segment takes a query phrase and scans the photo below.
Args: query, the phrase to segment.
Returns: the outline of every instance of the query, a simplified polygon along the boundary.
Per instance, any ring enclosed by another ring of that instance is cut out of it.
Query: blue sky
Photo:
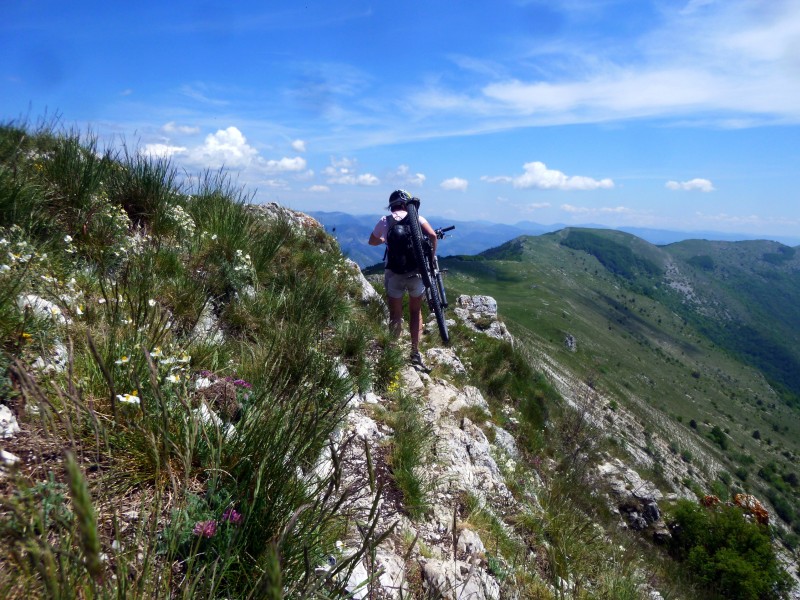
[[[262,201],[275,201],[300,210],[339,210],[356,214],[381,212],[391,191],[401,186],[422,199],[422,214],[500,222],[581,223],[687,230],[711,230],[769,236],[800,236],[800,8],[798,0],[627,0],[366,2],[358,0],[293,2],[69,2],[4,0],[0,31],[0,118],[36,121],[44,115],[60,114],[61,123],[153,156],[164,156],[189,173],[225,166]]]

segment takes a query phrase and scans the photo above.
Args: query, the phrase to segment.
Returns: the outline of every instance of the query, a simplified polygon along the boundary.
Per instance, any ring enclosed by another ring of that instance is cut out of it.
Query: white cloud
[[[247,167],[257,160],[258,151],[249,145],[245,137],[238,128],[233,126],[219,130],[214,134],[209,134],[206,138],[204,144],[193,149],[188,153],[192,162],[199,163],[207,167],[216,168],[224,166],[229,167]]]
[[[268,180],[263,180],[258,183],[271,188],[275,188],[286,189],[289,187],[289,183],[285,180],[281,179],[266,179]]]
[[[550,203],[545,202],[543,203],[533,203],[526,205],[526,209],[527,208],[531,210],[537,210],[549,208],[552,207]]]
[[[357,163],[354,159],[344,158],[339,159],[331,158],[331,165],[327,167],[323,170],[323,174],[328,178],[327,183],[331,184],[348,185],[375,186],[380,184],[380,179],[371,173],[357,174]]]
[[[711,119],[725,127],[732,117],[759,125],[765,122],[799,123],[800,119],[800,65],[797,58],[800,41],[800,4],[795,0],[756,2],[749,0],[687,0],[682,3],[665,3],[651,23],[637,36],[626,37],[623,46],[608,43],[604,37],[563,38],[561,42],[541,45],[531,42],[519,63],[533,65],[527,72],[509,68],[483,72],[484,82],[477,93],[432,84],[409,99],[416,112],[469,116],[472,130],[508,129],[521,126],[597,122],[649,117],[693,118],[704,123]],[[464,129],[462,118],[451,127]]]
[[[665,185],[669,190],[684,191],[694,191],[709,192],[716,191],[711,181],[707,179],[695,178],[690,180],[682,182],[672,181],[668,181]]]
[[[327,186],[323,185],[313,185],[306,189],[310,192],[315,193],[323,193],[331,191],[329,190],[331,189]]]
[[[454,178],[447,179],[441,182],[440,187],[445,190],[466,191],[468,187],[468,181],[464,179],[456,177],[452,177]]]
[[[187,152],[187,147],[176,146],[160,143],[145,144],[139,151],[140,154],[156,158],[167,158],[177,154],[182,154]]]
[[[188,126],[184,125],[179,125],[172,121],[165,124],[162,128],[163,131],[167,133],[194,134],[199,133],[200,129],[199,127]]]
[[[304,140],[298,139],[296,140],[295,140],[291,143],[291,147],[297,152],[306,152],[306,143]]]
[[[568,204],[562,204],[560,207],[562,211],[574,214],[606,214],[613,213],[615,214],[630,213],[631,209],[623,206],[594,208],[588,207],[581,207]]]
[[[536,161],[523,164],[524,173],[516,177],[500,176],[491,177],[486,175],[480,179],[492,183],[512,183],[515,188],[525,189],[529,188],[567,190],[583,190],[610,189],[614,187],[614,182],[608,178],[598,180],[584,176],[568,176],[561,171],[550,169],[542,162]]]
[[[479,180],[491,183],[513,183],[513,178],[508,176],[481,176]]]
[[[264,164],[264,166],[268,172],[272,173],[291,172],[298,172],[303,171],[307,165],[305,158],[299,157],[289,158],[285,157],[278,160],[267,160]]]
[[[411,173],[408,165],[400,165],[392,177],[401,184],[417,186],[422,186],[426,180],[426,176],[421,173]]]

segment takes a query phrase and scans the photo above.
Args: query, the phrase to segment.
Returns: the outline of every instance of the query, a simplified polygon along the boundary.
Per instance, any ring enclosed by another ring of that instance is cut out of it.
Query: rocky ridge
[[[413,522],[404,512],[401,499],[390,489],[378,503],[380,507],[378,531],[394,527],[394,533],[379,545],[370,564],[364,560],[350,575],[350,587],[354,598],[408,598],[424,593],[435,597],[479,600],[518,597],[518,592],[503,582],[497,564],[491,564],[481,534],[462,520],[465,498],[469,497],[499,522],[538,505],[537,493],[544,485],[534,473],[525,494],[526,506],[517,501],[506,484],[506,476],[514,471],[519,454],[513,434],[487,421],[475,423],[466,414],[491,416],[489,404],[478,389],[470,385],[457,386],[444,377],[432,377],[408,367],[401,373],[401,389],[420,400],[422,417],[433,433],[435,463],[426,466],[430,506],[424,517]],[[353,396],[350,417],[338,435],[337,444],[356,439],[358,443],[349,443],[344,452],[345,478],[349,483],[362,484],[371,456],[377,472],[388,470],[383,449],[392,442],[393,430],[379,417],[388,400],[373,393]],[[620,526],[641,530],[650,528],[655,539],[663,542],[670,534],[659,513],[658,502],[663,496],[657,487],[617,460],[609,460],[598,467],[594,477],[608,490],[608,503],[620,516]],[[453,313],[469,328],[513,343],[513,339],[497,316],[497,303],[487,296],[461,296]],[[462,374],[467,370],[454,349],[434,347],[425,353],[430,364],[444,366],[447,373]],[[344,547],[357,545],[359,536],[353,534]],[[365,509],[376,499],[366,496],[360,500]],[[532,549],[528,560],[537,560]]]

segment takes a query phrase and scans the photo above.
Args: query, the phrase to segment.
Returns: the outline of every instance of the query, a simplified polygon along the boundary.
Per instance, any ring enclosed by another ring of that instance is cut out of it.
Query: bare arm
[[[372,234],[371,232],[370,237],[368,243],[371,246],[377,246],[382,244],[386,241],[381,238],[376,237],[373,232]]]
[[[429,223],[425,222],[420,224],[423,231],[430,239],[434,256],[436,255],[437,245],[438,239],[434,230]]]

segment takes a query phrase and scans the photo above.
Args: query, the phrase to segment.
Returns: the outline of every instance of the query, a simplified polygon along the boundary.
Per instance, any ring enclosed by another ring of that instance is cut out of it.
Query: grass
[[[0,277],[0,390],[31,433],[24,441],[47,459],[36,470],[25,466],[14,472],[0,494],[0,591],[9,598],[33,595],[147,597],[171,595],[221,597],[327,597],[343,587],[346,573],[379,541],[376,506],[356,510],[351,500],[364,491],[344,484],[336,451],[328,442],[346,415],[351,394],[394,378],[396,348],[387,341],[377,309],[357,302],[358,289],[333,241],[322,232],[293,227],[286,220],[265,218],[249,206],[249,197],[220,172],[183,180],[168,162],[149,159],[127,149],[99,149],[94,138],[45,126],[35,130],[13,123],[0,126],[0,241],[4,257]],[[364,535],[348,542],[356,551],[336,565],[336,578],[320,577],[316,570],[355,521]],[[327,456],[335,468],[320,471],[317,467]]]
[[[430,425],[425,422],[421,414],[418,399],[403,392],[396,392],[395,397],[396,409],[389,414],[387,419],[394,432],[388,457],[388,461],[394,481],[402,495],[404,509],[412,520],[417,520],[424,516],[430,507],[430,495],[434,482],[430,475],[430,463],[432,459],[433,433]]]
[[[568,375],[588,383],[655,433],[653,438],[679,439],[707,494],[717,473],[700,474],[708,456],[730,473],[743,472],[735,457],[745,453],[755,458],[756,470],[774,461],[789,478],[797,468],[793,458],[799,454],[800,426],[795,409],[786,404],[758,371],[736,358],[737,354],[722,345],[721,337],[707,337],[708,328],[701,327],[702,314],[688,320],[685,308],[667,301],[663,286],[654,289],[650,274],[665,260],[668,252],[621,234],[606,242],[601,238],[580,239],[581,243],[597,242],[590,248],[622,275],[608,268],[578,243],[576,249],[562,245],[558,233],[518,240],[478,260],[445,259],[451,294],[486,294],[497,298],[504,321],[524,351],[528,352],[535,368],[547,360]],[[706,254],[713,255],[714,269],[726,269],[740,288],[754,287],[747,292],[750,303],[765,289],[755,267],[747,280],[748,265],[758,264],[762,246],[719,248],[697,242],[694,246],[668,249],[674,259]],[[797,489],[781,489],[772,482],[749,477],[744,485],[763,500],[776,493],[799,515],[800,503]],[[717,302],[730,301],[730,311],[739,306],[728,292],[713,291],[713,284],[687,266],[693,284],[703,293],[712,290]],[[789,319],[794,313],[775,299],[750,312],[763,320],[769,309],[780,319]],[[797,260],[785,253],[779,264],[757,269],[788,270]],[[569,334],[577,341],[577,350],[571,353],[564,342]],[[696,431],[689,428],[691,421],[710,424]],[[752,349],[766,352],[770,345],[751,343]],[[788,331],[782,320],[768,330]],[[670,434],[664,429],[667,415],[670,419]],[[610,257],[603,252],[604,244],[612,249]],[[753,431],[760,430],[759,439],[753,437]]]

